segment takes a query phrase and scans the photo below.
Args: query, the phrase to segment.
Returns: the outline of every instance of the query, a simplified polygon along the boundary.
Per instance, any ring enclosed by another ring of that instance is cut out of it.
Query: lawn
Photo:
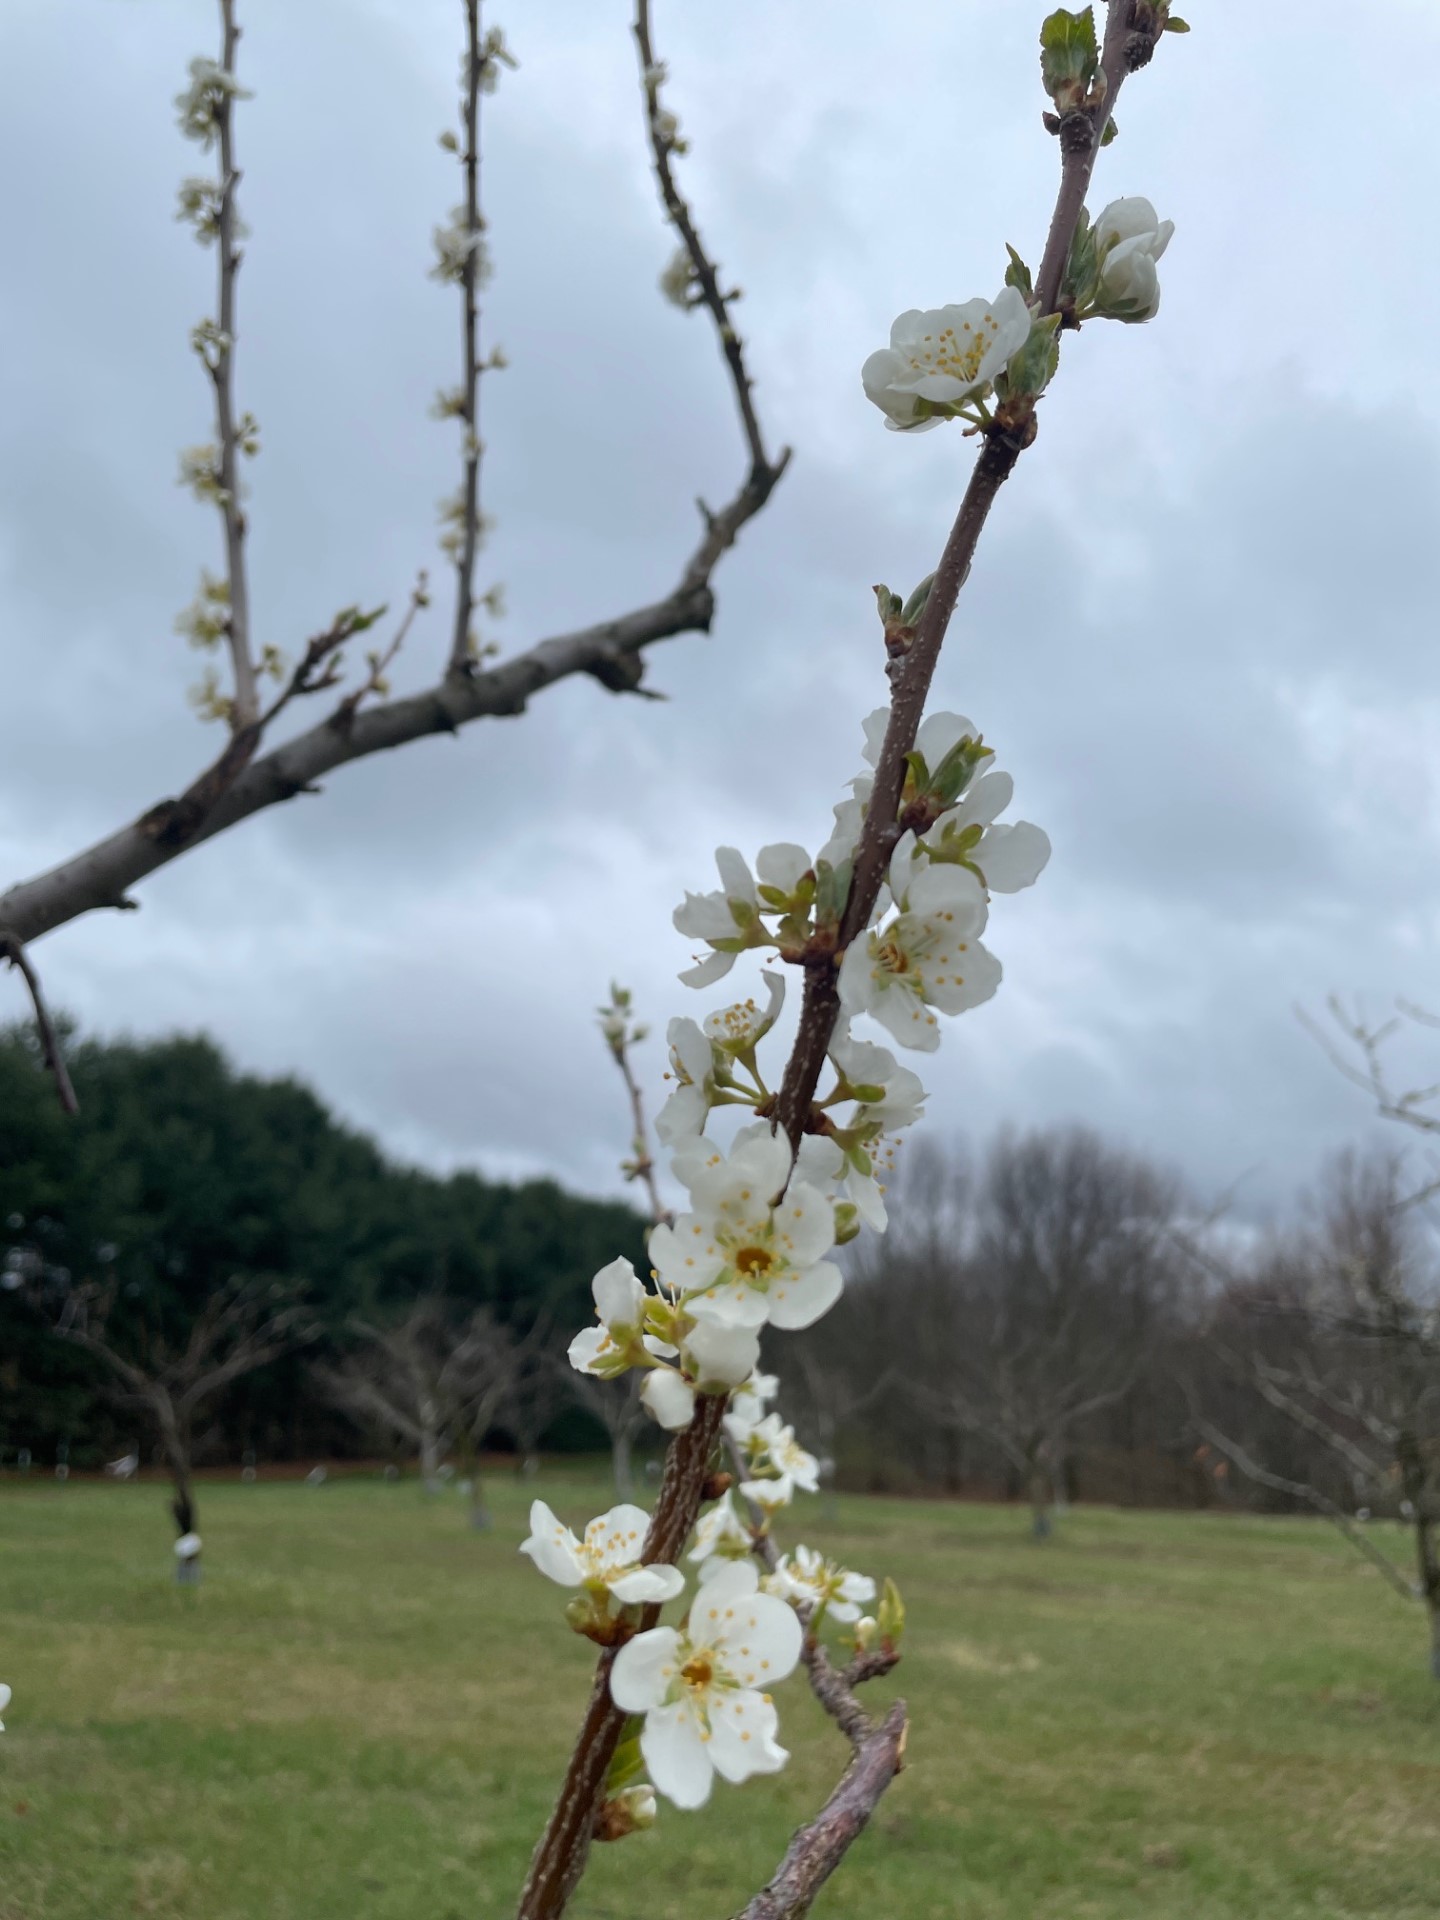
[[[201,1487],[206,1579],[197,1592],[173,1585],[160,1487],[0,1482],[0,1676],[16,1690],[0,1745],[0,1920],[484,1920],[509,1914],[585,1694],[589,1648],[564,1628],[562,1595],[516,1554],[532,1487],[496,1480],[492,1533],[469,1532],[454,1494],[428,1501],[415,1485],[358,1477],[311,1489],[295,1483]],[[908,1601],[907,1659],[876,1697],[903,1690],[915,1713],[907,1769],[815,1911],[822,1920],[1075,1920],[1085,1915],[1196,1919],[1440,1915],[1440,1689],[1425,1674],[1424,1624],[1322,1523],[1076,1511],[1048,1544],[1032,1544],[1020,1510],[857,1498],[801,1509],[805,1536],[865,1571],[894,1573]],[[723,1920],[767,1877],[794,1825],[818,1804],[839,1772],[845,1749],[797,1678],[777,1695],[792,1765],[779,1779],[725,1789],[698,1815],[663,1809],[659,1829],[598,1851],[571,1912],[577,1920]],[[600,1478],[546,1471],[538,1488],[573,1523],[608,1504]]]

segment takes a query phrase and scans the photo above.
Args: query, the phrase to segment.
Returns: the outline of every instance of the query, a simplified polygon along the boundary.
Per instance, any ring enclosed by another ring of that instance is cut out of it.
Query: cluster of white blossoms
[[[683,1807],[703,1803],[716,1773],[733,1782],[778,1768],[786,1758],[767,1688],[796,1665],[803,1635],[827,1619],[852,1627],[856,1653],[891,1639],[899,1598],[864,1616],[876,1583],[802,1546],[776,1559],[768,1531],[775,1513],[819,1486],[820,1464],[771,1406],[778,1382],[759,1370],[762,1333],[807,1329],[836,1303],[844,1284],[835,1253],[864,1227],[886,1228],[882,1175],[894,1137],[924,1112],[922,1082],[885,1046],[852,1032],[852,1022],[869,1013],[905,1048],[933,1050],[941,1016],[974,1006],[995,992],[1001,968],[981,942],[992,892],[1014,892],[1034,882],[1051,851],[1039,827],[999,821],[1014,790],[975,726],[961,714],[937,713],[925,721],[910,752],[893,828],[894,851],[870,921],[840,954],[836,946],[890,715],[882,710],[865,723],[865,762],[818,856],[790,842],[762,848],[752,868],[736,849],[718,849],[719,890],[685,897],[674,924],[707,948],[681,979],[700,988],[727,975],[742,952],[764,948],[793,964],[820,950],[836,956],[841,1014],[826,1049],[834,1080],[818,1091],[797,1152],[775,1122],[776,1101],[759,1056],[785,1008],[782,973],[762,971],[760,992],[696,1019],[672,1019],[667,1034],[672,1090],[656,1124],[686,1205],[650,1231],[648,1277],[618,1257],[592,1279],[596,1323],[573,1337],[568,1356],[575,1369],[607,1381],[638,1370],[643,1404],[664,1429],[689,1428],[701,1396],[724,1397],[723,1430],[740,1474],[698,1518],[687,1554],[698,1584],[681,1626],[654,1625],[655,1611],[684,1586],[678,1568],[644,1562],[646,1518],[637,1507],[614,1508],[576,1537],[539,1501],[523,1551],[555,1582],[580,1590],[567,1612],[573,1627],[617,1650],[610,1675],[615,1705],[644,1719],[638,1746],[655,1788]],[[607,1044],[619,1053],[636,1037],[619,994],[600,1017]],[[741,1125],[724,1141],[709,1132],[713,1113],[739,1107]],[[769,1567],[762,1586],[753,1561],[758,1548]],[[628,1832],[629,1808],[607,1815]]]
[[[862,387],[893,431],[920,432],[957,417],[983,429],[993,421],[989,403],[1012,392],[1039,395],[1053,373],[1055,314],[1037,319],[1029,271],[1014,253],[1006,283],[992,301],[980,298],[931,310],[908,309],[893,321],[889,345],[871,354],[861,366]],[[1157,265],[1173,233],[1173,222],[1160,220],[1149,200],[1136,195],[1110,202],[1093,221],[1082,211],[1060,290],[1066,311],[1076,324],[1094,316],[1141,324],[1155,316],[1160,299]]]

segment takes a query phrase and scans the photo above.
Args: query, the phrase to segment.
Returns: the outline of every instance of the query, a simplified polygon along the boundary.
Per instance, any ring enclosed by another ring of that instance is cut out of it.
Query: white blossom
[[[175,97],[179,125],[183,135],[198,142],[204,149],[210,149],[218,135],[218,117],[225,99],[244,99],[254,97],[240,86],[232,73],[210,58],[196,57],[189,62],[190,85]]]
[[[841,1623],[857,1622],[861,1615],[861,1604],[873,1600],[877,1594],[874,1578],[849,1571],[804,1545],[798,1545],[792,1554],[783,1555],[774,1571],[763,1582],[765,1590],[791,1602],[816,1608],[823,1606],[829,1616]]]
[[[667,1367],[650,1371],[642,1384],[640,1398],[647,1410],[660,1426],[669,1431],[678,1431],[690,1425],[694,1411],[695,1389],[679,1372]]]
[[[1027,340],[1032,319],[1023,295],[1014,287],[1004,287],[992,302],[981,298],[935,310],[907,310],[893,322],[889,347],[871,354],[861,370],[866,396],[885,412],[887,425],[894,430],[924,431],[983,399],[995,377]]]
[[[1092,225],[1101,260],[1098,308],[1105,315],[1133,323],[1148,321],[1159,310],[1160,292],[1156,264],[1163,255],[1175,230],[1173,221],[1160,221],[1150,200],[1139,196],[1116,199],[1102,210]]]
[[[648,1250],[660,1281],[695,1319],[756,1328],[767,1322],[785,1330],[808,1327],[833,1305],[844,1285],[840,1270],[823,1257],[835,1243],[834,1208],[802,1180],[792,1180],[789,1141],[763,1127],[736,1142],[729,1155],[677,1156],[673,1167],[689,1188],[693,1210],[652,1231]]]
[[[850,1036],[847,1022],[838,1024],[828,1054],[848,1086],[881,1096],[860,1102],[851,1125],[875,1125],[881,1133],[896,1133],[923,1116],[926,1092],[917,1074],[899,1064],[888,1048]]]
[[[760,1040],[771,1030],[783,1006],[786,985],[782,976],[764,970],[761,975],[768,989],[768,1003],[762,1010],[752,997],[706,1016],[702,1029],[710,1043],[724,1054],[742,1059],[752,1055]]]
[[[659,286],[665,298],[683,311],[688,311],[694,303],[693,297],[696,287],[696,276],[694,262],[688,247],[682,245],[676,249],[659,278]]]
[[[863,1223],[881,1233],[885,1230],[888,1218],[881,1189],[871,1170],[856,1164],[835,1139],[826,1136],[806,1135],[801,1141],[796,1160],[796,1174],[835,1203],[847,1201],[854,1206]]]
[[[176,1539],[173,1550],[176,1556],[184,1562],[195,1558],[201,1553],[202,1547],[201,1537],[196,1532],[187,1531]]]
[[[684,902],[672,915],[674,927],[688,937],[702,939],[713,948],[709,956],[679,975],[682,982],[699,988],[711,984],[729,972],[738,952],[763,941],[755,882],[745,859],[735,848],[721,847],[716,850],[716,862],[722,889],[702,896],[687,892]]]
[[[434,228],[432,234],[437,259],[428,276],[442,283],[459,284],[463,279],[467,263],[474,257],[476,286],[483,286],[489,277],[490,267],[483,228],[469,226],[468,208],[458,207],[453,210],[449,224]]]
[[[996,824],[996,818],[1013,797],[1013,779],[1008,773],[992,771],[982,774],[966,791],[959,805],[946,811],[924,834],[923,844],[938,860],[954,859],[976,870],[990,892],[1012,893],[1032,885],[1050,858],[1051,844],[1043,830],[1029,822]]]
[[[708,1581],[727,1561],[747,1558],[752,1548],[750,1529],[734,1507],[732,1493],[727,1491],[697,1523],[693,1543],[686,1559],[701,1568],[701,1580]]]
[[[639,1564],[650,1519],[641,1507],[621,1503],[588,1524],[582,1541],[560,1521],[546,1503],[537,1499],[530,1509],[530,1535],[519,1549],[550,1579],[563,1587],[583,1587],[596,1594],[609,1592],[621,1605],[659,1603],[675,1597],[684,1588],[684,1575],[675,1567],[664,1564]]]
[[[724,1420],[725,1431],[738,1444],[743,1444],[750,1433],[765,1415],[768,1403],[778,1391],[779,1383],[775,1375],[756,1372],[732,1395]]]
[[[600,1326],[583,1330],[571,1341],[567,1355],[574,1369],[604,1378],[613,1378],[641,1359],[636,1349],[643,1346],[643,1327],[647,1304],[651,1298],[629,1260],[620,1256],[595,1274],[591,1287]]]
[[[673,1018],[666,1029],[671,1069],[676,1085],[656,1117],[655,1133],[663,1144],[674,1148],[702,1133],[715,1094],[713,1045],[696,1021],[688,1018]]]
[[[641,1393],[642,1401],[661,1426],[673,1430],[688,1426],[693,1415],[695,1394],[727,1392],[751,1376],[759,1355],[759,1336],[754,1327],[709,1321],[694,1323],[684,1335],[680,1350],[681,1370],[657,1368],[649,1374]],[[651,1351],[657,1351],[661,1343],[650,1341]]]
[[[852,942],[842,961],[838,984],[842,1006],[848,1014],[870,1011],[902,1045],[931,1052],[939,1045],[939,1031],[933,1008],[953,1015],[993,997],[1001,978],[1001,965],[978,940],[987,920],[985,892],[976,876],[960,865],[931,865],[917,859],[914,834],[906,832],[897,846],[890,867],[890,888],[899,911],[894,918]]]
[[[796,1490],[817,1492],[819,1482],[819,1461],[796,1441],[793,1427],[784,1424],[778,1413],[770,1413],[753,1429],[746,1444],[752,1467],[752,1477],[741,1484],[740,1493],[763,1507],[772,1508],[789,1504]]]
[[[622,1711],[645,1716],[639,1744],[655,1788],[683,1808],[698,1808],[708,1799],[715,1773],[732,1782],[779,1770],[790,1756],[777,1742],[778,1719],[766,1688],[793,1671],[801,1652],[802,1630],[797,1615],[783,1601],[757,1591],[758,1577],[752,1565],[736,1560],[714,1577],[696,1598],[684,1628],[659,1627],[636,1636],[619,1651],[610,1674],[611,1695]]]

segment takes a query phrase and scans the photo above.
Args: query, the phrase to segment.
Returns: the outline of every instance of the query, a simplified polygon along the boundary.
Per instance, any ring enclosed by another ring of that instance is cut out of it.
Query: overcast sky
[[[1156,322],[1071,335],[1037,440],[999,501],[947,647],[934,698],[977,719],[1055,853],[1037,888],[996,902],[988,937],[1007,978],[924,1065],[934,1131],[1087,1119],[1261,1208],[1367,1125],[1364,1110],[1295,1019],[1330,992],[1439,1001],[1440,385],[1434,372],[1433,105],[1440,10],[1401,0],[1382,37],[1336,0],[1253,15],[1192,0],[1193,31],[1128,86],[1092,202],[1142,192],[1176,223]],[[1057,158],[1040,126],[1035,7],[899,0],[659,0],[655,24],[691,153],[682,178],[727,277],[739,282],[766,431],[797,449],[792,472],[719,573],[715,631],[652,649],[649,675],[668,703],[613,699],[588,679],[546,692],[528,713],[353,767],[145,881],[140,914],[90,917],[36,946],[51,998],[103,1033],[209,1029],[246,1068],[294,1072],[403,1156],[614,1190],[624,1127],[618,1084],[590,1016],[615,975],[656,1022],[712,1004],[674,982],[689,948],[669,923],[682,890],[713,885],[713,845],[822,840],[884,686],[870,583],[906,590],[933,567],[973,453],[956,428],[894,436],[862,398],[857,371],[899,310],[994,292],[1008,241],[1038,260]],[[192,53],[215,50],[206,0],[9,0],[0,12],[0,603],[7,682],[0,714],[0,879],[27,878],[183,785],[215,746],[185,702],[198,665],[171,627],[219,545],[213,517],[174,485],[177,449],[209,437],[206,390],[184,338],[211,298],[212,260],[173,219],[175,182],[200,168],[170,105]],[[241,284],[240,393],[263,427],[250,507],[257,634],[291,651],[347,602],[402,601],[420,564],[441,589],[396,678],[419,685],[443,657],[449,583],[435,547],[435,502],[456,483],[456,433],[425,418],[433,390],[458,378],[458,297],[427,279],[430,231],[459,193],[435,135],[453,118],[460,0],[242,0],[241,205],[253,231]],[[497,521],[483,576],[506,583],[506,650],[666,592],[695,532],[694,495],[723,498],[740,474],[740,445],[711,333],[660,300],[655,278],[672,250],[648,176],[625,0],[517,0],[501,17],[523,65],[485,106],[484,192],[496,269],[483,323],[513,364],[487,387],[485,502]]]

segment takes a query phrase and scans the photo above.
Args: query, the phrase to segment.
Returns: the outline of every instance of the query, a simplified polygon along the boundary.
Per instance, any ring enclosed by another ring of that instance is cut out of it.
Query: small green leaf
[[[901,610],[900,617],[902,624],[909,626],[914,624],[923,612],[936,576],[932,573],[925,577],[913,591]]]
[[[1099,70],[1099,54],[1093,8],[1088,6],[1081,13],[1059,8],[1044,21],[1040,32],[1042,83],[1061,113],[1082,105]]]
[[[1100,145],[1102,149],[1113,142],[1118,135],[1118,126],[1114,118],[1108,118],[1101,136]]]
[[[642,1723],[638,1716],[630,1716],[613,1756],[606,1777],[605,1792],[608,1799],[646,1774],[645,1763],[640,1749],[639,1734]]]
[[[884,1582],[881,1597],[876,1616],[877,1623],[882,1640],[896,1646],[902,1637],[905,1623],[905,1608],[900,1592],[893,1579],[887,1577]]]
[[[1165,23],[1163,31],[1172,33],[1185,34],[1191,31],[1189,24],[1183,19],[1177,16],[1170,16]]]
[[[882,624],[886,624],[900,615],[902,606],[901,598],[883,584],[876,584],[873,588],[879,614]]]
[[[1033,283],[1030,269],[1015,249],[1007,243],[1007,251],[1010,262],[1005,273],[1005,285],[1017,287],[1028,299],[1033,292]]]

